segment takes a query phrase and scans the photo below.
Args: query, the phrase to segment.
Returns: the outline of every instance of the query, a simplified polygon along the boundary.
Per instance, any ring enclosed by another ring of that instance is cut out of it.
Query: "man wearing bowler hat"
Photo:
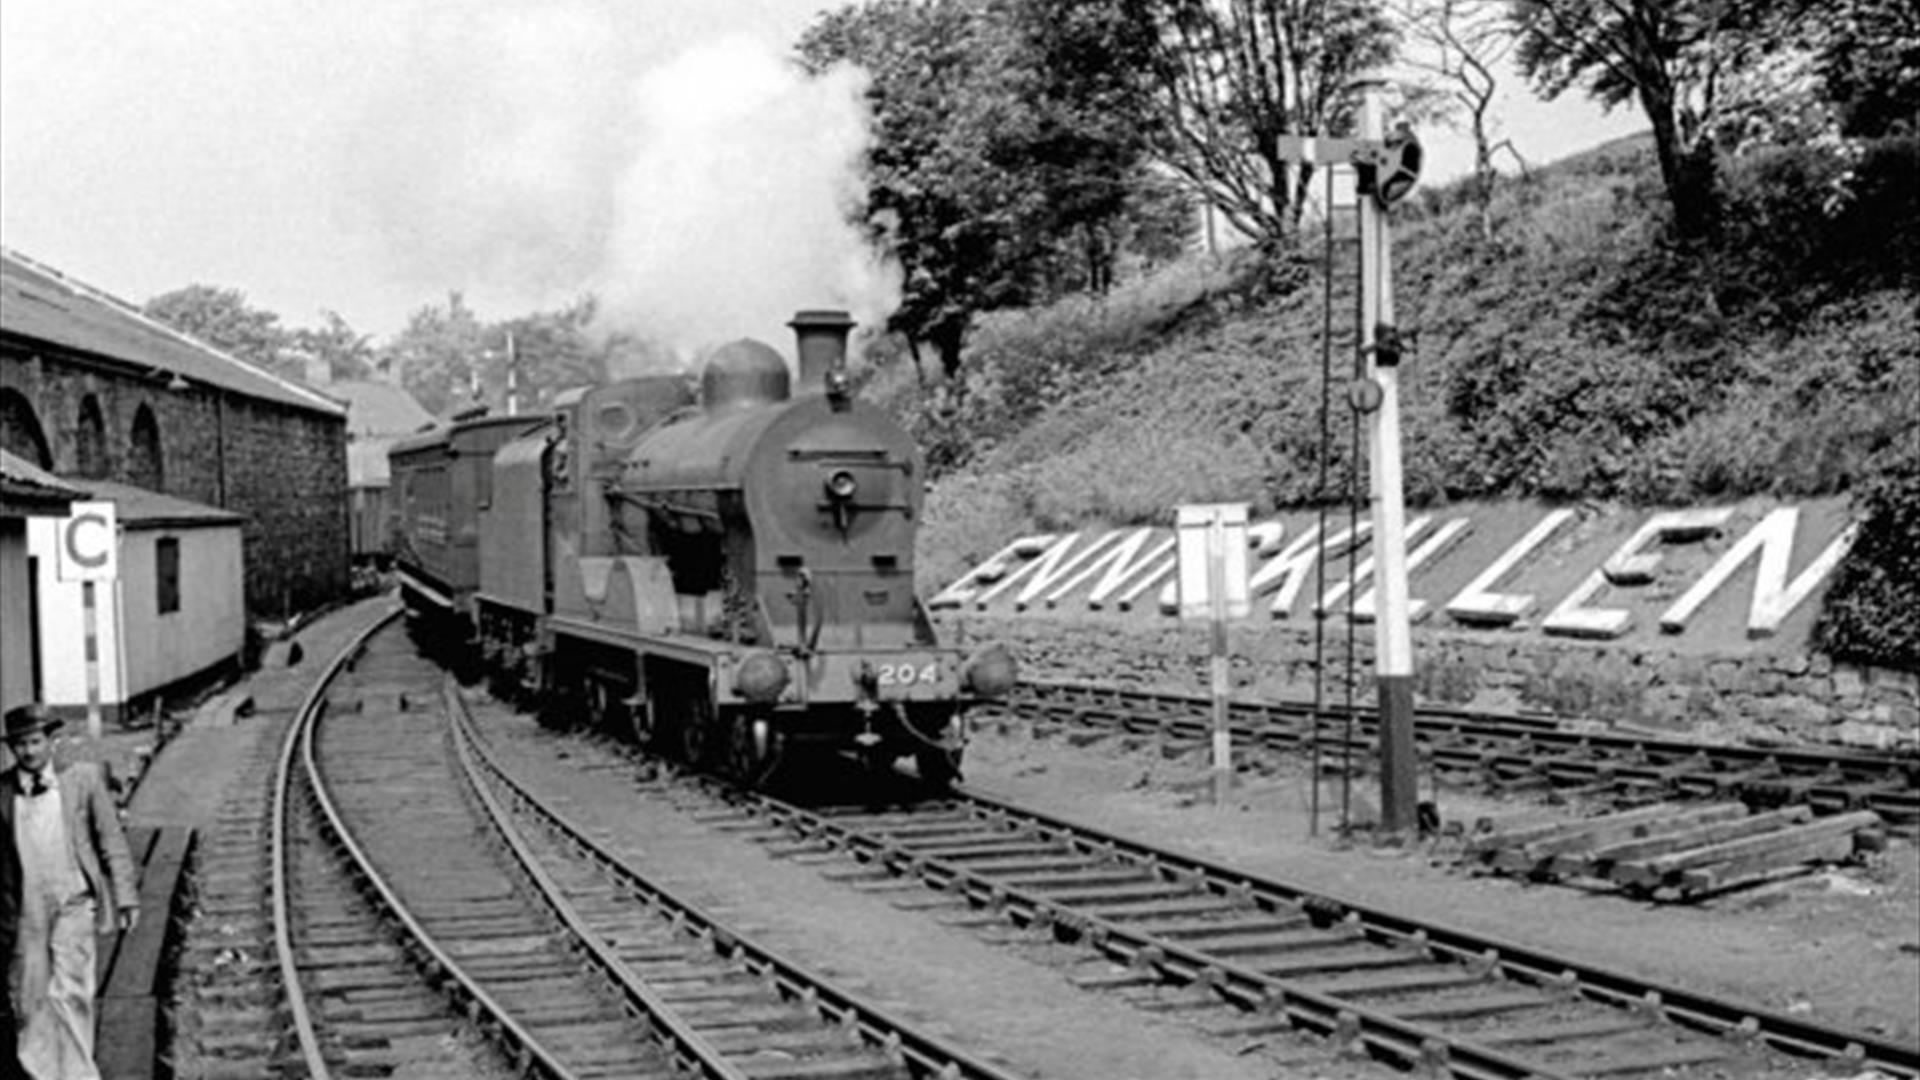
[[[93,1000],[95,992],[95,934],[113,929],[130,930],[138,917],[137,894],[128,847],[99,764],[86,761],[56,772],[53,761],[55,735],[62,722],[36,703],[9,710],[4,717],[4,739],[16,762],[0,776],[0,941],[8,947],[8,996],[20,1070],[35,1080],[99,1080],[93,1057]]]

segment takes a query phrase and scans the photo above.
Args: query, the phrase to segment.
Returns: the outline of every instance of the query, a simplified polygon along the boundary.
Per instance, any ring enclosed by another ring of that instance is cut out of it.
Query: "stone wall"
[[[1610,727],[1760,744],[1841,744],[1860,747],[1920,749],[1920,673],[1836,665],[1824,656],[1777,649],[1718,655],[1684,654],[1651,648],[1449,631],[1416,631],[1416,701],[1598,720]],[[948,641],[1005,642],[1021,657],[1023,675],[1040,679],[1110,682],[1150,689],[1206,692],[1209,636],[1205,624],[948,613],[937,618]],[[1317,648],[1312,630],[1268,623],[1229,627],[1232,680],[1237,695],[1261,699],[1312,699]],[[1372,700],[1373,628],[1357,627],[1349,682],[1347,623],[1335,619],[1321,646],[1325,701]]]
[[[105,472],[99,478],[152,486],[137,474],[131,430],[142,406],[150,411],[159,429],[161,492],[246,515],[243,536],[248,609],[257,615],[278,615],[317,607],[344,596],[349,582],[345,418],[199,386],[169,391],[164,373],[144,377],[24,340],[0,337],[0,387],[18,392],[29,402],[53,456],[52,470],[63,475],[79,475],[81,404],[89,394],[98,402],[104,423]]]

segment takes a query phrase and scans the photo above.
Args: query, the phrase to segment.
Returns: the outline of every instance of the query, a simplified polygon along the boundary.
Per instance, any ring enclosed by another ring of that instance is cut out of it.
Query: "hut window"
[[[176,537],[162,537],[156,541],[156,569],[157,611],[161,614],[176,612],[180,609],[179,542]]]

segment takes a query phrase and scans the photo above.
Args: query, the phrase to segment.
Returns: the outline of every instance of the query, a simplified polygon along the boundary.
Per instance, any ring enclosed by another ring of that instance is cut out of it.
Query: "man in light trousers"
[[[60,720],[35,703],[10,710],[4,717],[4,739],[16,762],[0,776],[0,921],[0,938],[9,959],[7,995],[20,1072],[34,1080],[99,1080],[94,1057],[95,933],[132,929],[138,917],[137,891],[127,844],[99,764],[83,761],[57,773],[52,758]]]

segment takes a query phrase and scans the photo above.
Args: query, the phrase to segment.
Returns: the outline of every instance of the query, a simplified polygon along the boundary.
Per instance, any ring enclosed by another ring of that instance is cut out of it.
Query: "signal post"
[[[1377,603],[1375,626],[1382,828],[1389,833],[1408,833],[1418,826],[1418,784],[1414,737],[1413,670],[1400,434],[1398,365],[1403,346],[1394,318],[1388,207],[1413,187],[1423,157],[1418,141],[1404,131],[1391,140],[1383,138],[1379,78],[1365,78],[1352,84],[1362,96],[1358,139],[1281,138],[1280,156],[1297,163],[1325,165],[1347,164],[1354,168],[1361,242],[1359,342],[1365,373],[1352,388],[1351,403],[1369,418],[1370,482]]]
[[[1398,364],[1401,350],[1393,307],[1391,252],[1386,206],[1413,184],[1409,175],[1397,194],[1391,188],[1401,177],[1380,175],[1392,162],[1361,170],[1358,196],[1361,237],[1361,316],[1359,340],[1367,376],[1378,389],[1378,405],[1371,414],[1369,437],[1378,612],[1376,627],[1376,692],[1380,717],[1379,738],[1382,828],[1402,834],[1416,828],[1418,788],[1414,732],[1413,669],[1400,433]],[[1362,82],[1361,140],[1375,143],[1383,137],[1378,81]]]

